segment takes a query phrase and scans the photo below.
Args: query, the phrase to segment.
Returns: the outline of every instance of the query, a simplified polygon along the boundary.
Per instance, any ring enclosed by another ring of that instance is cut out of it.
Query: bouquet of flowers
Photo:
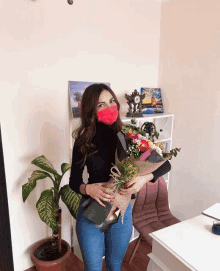
[[[128,205],[130,200],[130,196],[124,195],[119,194],[120,189],[125,187],[128,182],[138,176],[143,176],[153,172],[174,155],[176,157],[177,153],[181,149],[176,148],[167,153],[163,146],[162,142],[158,141],[155,143],[154,137],[159,138],[159,133],[155,132],[152,137],[146,137],[146,133],[139,128],[132,125],[127,124],[122,126],[122,132],[124,133],[128,148],[127,151],[127,157],[122,160],[123,161],[116,160],[116,165],[112,166],[110,175],[112,178],[104,186],[115,190],[115,199],[111,205],[120,209],[120,215],[123,224],[123,217]]]

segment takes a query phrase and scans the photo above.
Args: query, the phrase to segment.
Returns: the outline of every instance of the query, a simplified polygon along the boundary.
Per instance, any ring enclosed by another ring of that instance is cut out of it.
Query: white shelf
[[[174,117],[173,115],[168,115],[158,114],[153,114],[145,117],[133,118],[124,117],[122,118],[122,122],[125,124],[131,124],[131,120],[134,119],[136,122],[136,124],[133,124],[134,126],[139,127],[141,128],[143,124],[147,121],[147,122],[151,122],[155,125],[156,129],[159,134],[158,142],[159,141],[164,141],[171,140],[172,142],[173,121]]]
[[[163,139],[159,140],[160,139],[156,140],[155,139],[155,143],[159,141],[164,142],[171,140],[173,139],[171,138],[165,138],[167,139]]]
[[[125,119],[125,121],[129,120],[128,121],[132,119],[141,120],[141,119],[154,118],[159,118],[168,117],[172,117],[175,115],[171,114],[143,114],[142,113],[143,117],[127,117],[124,115],[121,116],[121,120],[124,121]]]
[[[129,124],[131,124],[131,119],[135,119],[136,123],[134,126],[139,127],[141,127],[145,121],[153,122],[155,126],[157,131],[160,135],[157,141],[157,139],[156,138],[155,142],[161,141],[166,149],[170,151],[172,147],[172,141],[173,127],[174,115],[172,114],[143,114],[143,117],[131,117],[121,116],[121,118],[122,122],[127,124],[127,122],[130,122]],[[130,242],[138,238],[139,234],[133,226],[133,228],[132,235],[130,241]],[[169,183],[169,172],[163,176],[164,179],[167,187],[167,191],[168,191]],[[134,204],[135,200],[131,200],[132,209]],[[164,118],[168,118],[165,121]],[[169,204],[169,209],[170,207],[170,202]]]

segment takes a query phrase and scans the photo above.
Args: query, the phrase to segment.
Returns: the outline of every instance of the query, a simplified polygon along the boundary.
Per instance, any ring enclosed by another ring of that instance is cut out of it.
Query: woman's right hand
[[[111,189],[101,186],[105,183],[95,183],[93,184],[88,184],[86,187],[86,193],[97,201],[101,206],[105,207],[105,206],[101,201],[101,200],[104,201],[113,202],[114,200],[115,192],[114,194],[113,189]]]

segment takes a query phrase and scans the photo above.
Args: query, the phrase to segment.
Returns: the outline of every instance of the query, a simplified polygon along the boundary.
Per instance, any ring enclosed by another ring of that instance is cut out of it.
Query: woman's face
[[[109,91],[105,90],[103,90],[100,95],[99,98],[98,104],[96,112],[100,111],[107,108],[111,106],[115,106],[116,104],[115,100]]]

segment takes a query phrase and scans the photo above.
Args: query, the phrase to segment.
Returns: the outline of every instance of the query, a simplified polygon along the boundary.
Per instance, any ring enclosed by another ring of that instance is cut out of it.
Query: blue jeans
[[[85,200],[84,198],[81,198],[78,211],[76,223],[76,232],[78,241],[83,259],[84,265],[84,271],[102,271],[102,257],[105,256],[105,260],[106,266],[107,271],[121,271],[123,259],[127,250],[128,246],[132,233],[132,211],[130,202],[123,217],[123,225],[121,222],[121,217],[119,216],[118,222],[112,225],[108,231],[104,232],[100,232],[94,223],[82,216],[83,211],[80,207]]]

